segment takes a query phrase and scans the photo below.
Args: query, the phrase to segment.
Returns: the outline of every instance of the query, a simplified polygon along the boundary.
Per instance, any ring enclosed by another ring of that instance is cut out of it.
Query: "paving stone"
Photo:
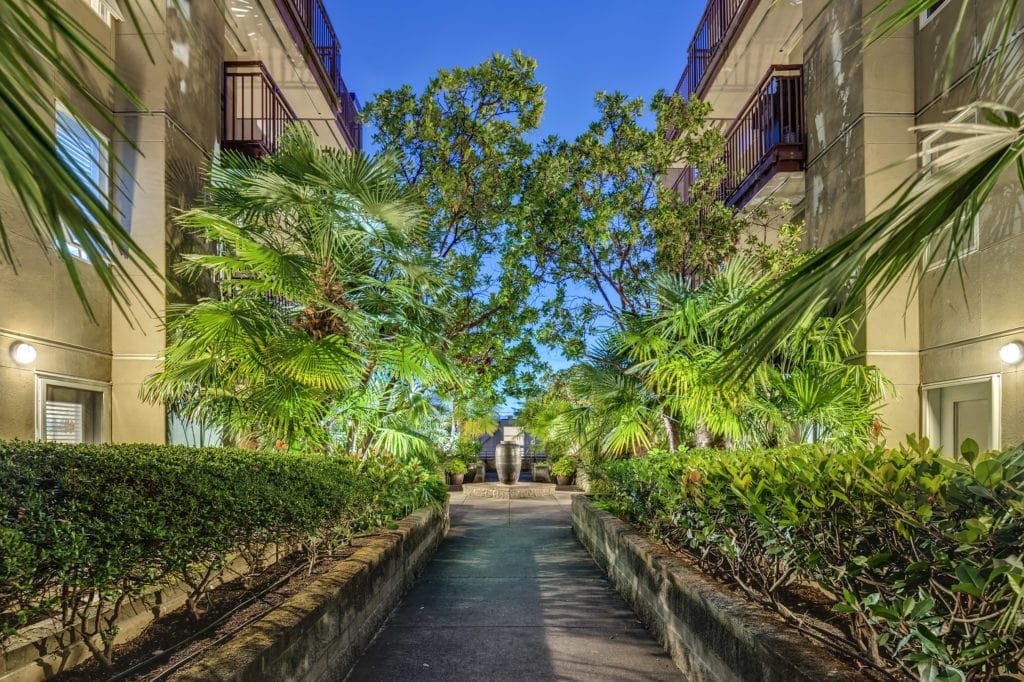
[[[452,531],[422,575],[349,674],[351,681],[470,680],[584,680],[588,681],[679,680],[682,673],[638,621],[572,534],[569,512],[571,494],[554,492],[539,498],[500,500],[462,495],[452,497]]]

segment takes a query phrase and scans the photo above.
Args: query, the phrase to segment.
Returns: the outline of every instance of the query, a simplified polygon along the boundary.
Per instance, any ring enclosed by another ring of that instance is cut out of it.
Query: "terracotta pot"
[[[450,474],[450,478],[451,484],[455,486],[462,485],[464,480],[464,474],[456,474],[452,473],[454,474]]]
[[[556,481],[558,486],[566,486],[570,485],[572,477],[568,476],[556,475]]]

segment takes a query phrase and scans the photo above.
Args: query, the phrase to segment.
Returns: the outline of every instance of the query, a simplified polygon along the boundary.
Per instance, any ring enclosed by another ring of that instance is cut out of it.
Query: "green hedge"
[[[894,670],[899,668],[928,680],[992,679],[1024,673],[1024,607],[1024,448],[980,455],[969,441],[961,458],[945,459],[922,443],[910,442],[902,448],[835,454],[811,447],[755,452],[731,451],[690,451],[608,463],[597,487],[599,502],[611,511],[645,527],[668,544],[694,555],[705,569],[735,582],[752,596],[790,616],[791,600],[784,596],[793,585],[816,585],[834,604],[851,642],[876,664]]]
[[[343,459],[225,449],[140,445],[110,446],[64,446],[44,443],[0,441],[0,625],[7,636],[38,614],[53,611],[84,635],[99,635],[100,644],[89,647],[102,662],[109,663],[117,613],[128,600],[167,580],[183,583],[189,587],[189,608],[198,616],[210,585],[221,576],[230,557],[241,554],[253,571],[260,570],[260,557],[275,544],[301,548],[312,565],[329,548],[345,543],[353,535],[392,523],[420,506],[442,500],[446,493],[442,481],[416,466],[381,460],[358,462]]]

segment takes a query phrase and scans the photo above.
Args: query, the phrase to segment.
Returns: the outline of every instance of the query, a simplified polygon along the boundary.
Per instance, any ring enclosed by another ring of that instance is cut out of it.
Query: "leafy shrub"
[[[1021,627],[1024,596],[1024,448],[980,454],[972,442],[965,443],[962,459],[948,459],[911,439],[905,447],[834,454],[809,446],[755,452],[694,450],[607,463],[598,489],[602,506],[649,529],[664,541],[693,555],[705,569],[730,579],[755,598],[791,617],[784,594],[790,585],[815,585],[834,603],[833,612],[845,615],[849,638],[874,664],[911,671],[928,680],[987,679],[1024,673],[1024,632]]]
[[[257,570],[260,559],[272,545],[301,548],[312,565],[326,549],[344,543],[354,534],[392,523],[417,507],[444,499],[445,486],[422,467],[381,460],[366,461],[225,449],[140,445],[63,446],[50,443],[0,441],[0,620],[9,634],[36,614],[57,607],[65,625],[77,629],[101,663],[109,664],[121,606],[163,581],[176,581],[188,587],[188,606],[194,616],[201,613],[208,590],[221,577],[231,556],[239,554]]]
[[[467,473],[468,469],[464,461],[457,459],[456,458],[445,463],[445,471],[450,474],[463,475]]]
[[[568,457],[562,457],[552,464],[551,469],[551,473],[557,476],[567,477],[572,476],[576,469],[574,461]]]
[[[480,458],[483,450],[483,445],[479,440],[461,437],[455,441],[451,458],[460,460],[468,466],[475,465]]]

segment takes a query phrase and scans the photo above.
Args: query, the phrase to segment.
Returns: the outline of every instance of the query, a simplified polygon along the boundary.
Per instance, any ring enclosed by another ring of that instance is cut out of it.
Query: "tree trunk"
[[[714,434],[705,424],[701,422],[695,430],[693,437],[688,447],[695,448],[724,449],[726,444],[725,438],[718,434]]]
[[[680,435],[678,422],[672,418],[670,411],[666,408],[664,408],[661,415],[663,424],[665,428],[668,440],[668,446],[669,452],[673,452],[677,451],[680,445]]]

